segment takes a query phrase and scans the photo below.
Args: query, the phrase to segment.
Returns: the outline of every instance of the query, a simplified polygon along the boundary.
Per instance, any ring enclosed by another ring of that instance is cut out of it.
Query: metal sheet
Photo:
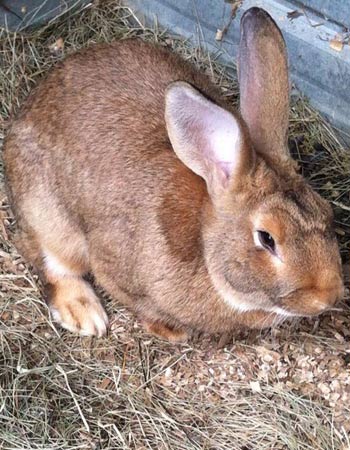
[[[291,79],[299,90],[309,98],[313,106],[329,119],[332,124],[350,136],[350,91],[349,87],[350,73],[350,45],[345,45],[342,51],[338,52],[332,49],[329,42],[337,33],[344,31],[343,27],[330,21],[320,20],[320,15],[314,15],[311,11],[292,20],[288,19],[288,13],[299,8],[300,2],[290,2],[279,0],[245,0],[236,17],[230,26],[222,42],[215,41],[216,29],[222,29],[229,19],[231,5],[223,0],[125,0],[124,2],[133,8],[137,15],[147,23],[152,23],[156,20],[169,31],[188,38],[195,45],[200,45],[217,55],[228,64],[234,65],[237,56],[239,37],[239,23],[242,13],[252,6],[260,6],[269,12],[281,29],[287,43],[290,65]],[[350,6],[350,0],[341,2]],[[319,0],[318,4],[323,5],[323,0]]]
[[[309,8],[321,15],[325,18],[333,21],[347,28],[350,28],[350,2],[346,0],[304,0],[301,2],[295,2],[297,6],[301,7],[304,6]]]
[[[71,8],[80,8],[89,1],[85,0],[11,0],[0,0],[0,27],[13,31],[18,31],[29,27],[33,27],[45,23],[54,18],[65,13]]]

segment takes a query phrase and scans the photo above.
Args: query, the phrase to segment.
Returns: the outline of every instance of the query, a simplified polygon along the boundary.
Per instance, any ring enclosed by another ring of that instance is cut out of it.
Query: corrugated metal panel
[[[286,39],[289,54],[292,79],[298,88],[310,98],[312,104],[331,120],[333,124],[350,135],[350,91],[349,87],[350,73],[350,46],[346,45],[341,52],[332,51],[328,41],[338,33],[344,33],[344,28],[350,27],[350,0],[335,1],[331,0],[304,0],[300,1],[270,0],[245,0],[223,41],[219,43],[215,40],[216,31],[226,26],[230,13],[230,0],[123,0],[144,17],[146,21],[151,22],[157,17],[161,25],[180,35],[192,39],[194,45],[203,45],[215,53],[219,52],[224,62],[234,62],[237,55],[239,35],[239,22],[241,14],[251,6],[261,6],[269,12],[279,25]],[[13,30],[18,30],[45,22],[67,11],[72,7],[81,7],[90,0],[0,0],[0,27],[6,27]],[[290,21],[287,14],[295,9],[304,14]]]
[[[14,31],[18,31],[28,27],[37,26],[65,13],[72,8],[80,8],[89,1],[87,0],[6,0],[0,0],[0,27]]]
[[[224,62],[233,63],[237,55],[239,36],[239,23],[242,13],[247,9],[253,6],[260,6],[269,12],[281,29],[287,42],[292,80],[301,91],[310,98],[311,103],[327,117],[337,127],[350,135],[350,46],[346,45],[340,53],[330,47],[329,40],[340,32],[344,32],[343,27],[318,15],[309,10],[293,20],[288,19],[288,13],[294,10],[302,11],[302,6],[300,2],[289,2],[281,0],[244,0],[243,3],[222,42],[216,42],[215,37],[217,29],[222,29],[229,19],[231,5],[223,0],[125,0],[141,18],[144,17],[146,21],[151,22],[156,18],[162,26],[181,36],[191,39],[194,45],[203,45],[211,51],[220,54]],[[326,6],[330,8],[331,2],[320,0],[303,0],[314,7],[319,5],[319,10]],[[335,3],[343,3],[334,9],[339,20],[345,5],[350,12],[350,0]],[[345,16],[343,22],[344,24],[349,16]]]
[[[311,9],[315,12],[323,16],[327,19],[331,20],[340,24],[347,28],[350,28],[350,5],[349,1],[345,0],[304,0],[301,2],[294,2],[298,8],[302,5]]]

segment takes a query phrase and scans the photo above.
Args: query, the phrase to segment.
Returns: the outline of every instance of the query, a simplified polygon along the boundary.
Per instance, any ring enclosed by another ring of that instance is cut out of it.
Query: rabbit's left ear
[[[239,55],[240,108],[242,116],[248,127],[252,143],[256,151],[275,164],[287,164],[291,160],[287,146],[287,139],[289,108],[289,86],[287,56],[285,43],[279,28],[267,12],[254,6],[245,12],[241,20],[241,31]]]
[[[238,119],[228,111],[220,107],[205,97],[190,85],[184,82],[176,82],[169,85],[166,94],[165,117],[168,134],[174,150],[183,163],[194,172],[202,177],[206,181],[209,194],[213,196],[218,195],[224,190],[230,187],[234,187],[235,181],[243,181],[245,173],[251,169],[254,160],[251,147],[246,144],[242,126]]]

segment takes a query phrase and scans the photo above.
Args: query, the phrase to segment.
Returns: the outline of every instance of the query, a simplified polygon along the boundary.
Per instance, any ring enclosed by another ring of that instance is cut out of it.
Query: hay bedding
[[[151,337],[141,330],[128,311],[111,301],[105,301],[112,324],[110,335],[102,339],[76,337],[55,327],[48,318],[48,311],[41,297],[37,278],[10,243],[14,223],[1,182],[0,196],[0,449],[219,449],[249,450],[276,449],[350,449],[350,324],[349,307],[344,303],[339,310],[316,319],[281,326],[271,331],[243,333],[223,348],[217,349],[217,339],[201,336],[189,344],[174,346]],[[156,29],[146,29],[138,24],[131,12],[116,1],[95,3],[76,15],[71,14],[39,30],[25,34],[13,34],[3,31],[0,37],[1,53],[0,89],[3,132],[8,118],[40,76],[61,57],[93,42],[136,36],[169,46],[210,74],[230,100],[237,101],[237,86],[215,59]],[[336,214],[336,223],[344,264],[348,264],[350,234],[349,193],[350,157],[332,131],[302,98],[293,102],[290,127],[291,147],[304,173],[321,194],[332,201]]]

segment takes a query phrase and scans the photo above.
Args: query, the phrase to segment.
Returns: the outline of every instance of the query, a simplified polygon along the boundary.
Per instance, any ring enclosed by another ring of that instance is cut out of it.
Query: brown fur
[[[293,169],[286,145],[287,137],[289,106],[289,89],[287,55],[284,41],[280,31],[272,19],[264,10],[257,8],[252,8],[245,13],[242,20],[239,61],[239,70],[240,92],[242,100],[250,97],[251,101],[241,101],[241,112],[248,125],[251,137],[255,150],[264,155],[265,159],[277,165],[281,170],[285,165],[287,174]]]
[[[275,156],[285,130],[285,116],[274,144],[272,132],[267,133],[274,151],[271,157],[264,156],[265,147],[259,142],[259,155],[253,151],[245,123],[235,116],[241,127],[243,149],[239,176],[214,199],[210,196],[205,182],[181,162],[171,147],[164,119],[165,94],[170,83],[181,80],[189,83],[218,105],[232,112],[208,78],[167,50],[137,41],[132,40],[106,45],[97,45],[69,57],[54,69],[30,97],[15,121],[5,143],[6,176],[12,202],[18,221],[18,246],[52,286],[49,304],[61,313],[61,321],[74,331],[98,333],[90,319],[92,311],[101,314],[101,306],[81,276],[88,271],[93,273],[97,282],[114,297],[131,306],[150,331],[172,340],[182,339],[187,327],[210,332],[229,332],[239,324],[255,328],[272,325],[277,315],[262,309],[278,306],[302,315],[318,313],[334,303],[342,291],[339,253],[331,227],[332,215],[328,204],[312,191],[295,172],[284,172],[285,159],[281,162]],[[252,238],[256,220],[273,233],[286,259],[279,269],[269,253],[256,247]],[[214,286],[212,277],[217,275],[222,284],[255,304],[256,311],[239,312],[224,301]],[[44,256],[47,251],[70,272],[62,276],[46,267]],[[279,114],[275,104],[266,105],[262,114]],[[247,113],[245,118],[254,144],[255,138]],[[268,21],[274,39],[279,39],[272,24]],[[286,104],[284,100],[279,103],[285,115]],[[241,57],[241,65],[250,62]],[[267,88],[270,95],[280,96]]]

